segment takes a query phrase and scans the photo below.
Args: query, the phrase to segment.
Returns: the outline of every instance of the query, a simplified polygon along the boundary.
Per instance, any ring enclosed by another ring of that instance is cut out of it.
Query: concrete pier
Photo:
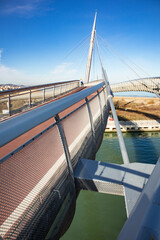
[[[141,131],[160,131],[160,119],[156,120],[140,120],[134,121],[136,120],[130,121],[119,121],[121,130],[123,132]],[[112,118],[109,118],[106,127],[105,132],[116,132],[116,129],[114,121]]]

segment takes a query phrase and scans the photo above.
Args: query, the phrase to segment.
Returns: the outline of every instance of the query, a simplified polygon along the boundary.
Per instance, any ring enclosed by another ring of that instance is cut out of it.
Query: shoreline
[[[134,97],[114,97],[113,100],[114,104],[117,114],[119,121],[129,121],[146,120],[150,121],[151,120],[155,120],[160,119],[160,98],[154,98]]]
[[[133,97],[125,96],[127,97],[121,96],[117,96],[113,98],[113,100],[114,104],[119,121],[121,130],[123,132],[147,132],[160,131],[160,98],[144,97]],[[108,119],[106,127],[105,132],[116,132],[116,128],[112,116],[110,115]]]
[[[123,132],[151,132],[160,131],[160,119],[156,119],[158,120],[137,120],[123,121],[119,121],[121,130]],[[116,129],[114,121],[112,118],[109,118],[107,122],[106,129],[105,128],[105,133],[108,132],[117,132]]]

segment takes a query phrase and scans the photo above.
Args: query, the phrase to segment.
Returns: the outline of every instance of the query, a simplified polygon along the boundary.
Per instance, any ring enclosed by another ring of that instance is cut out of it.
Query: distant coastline
[[[0,84],[0,91],[2,91],[0,92],[9,90],[18,89],[24,87],[24,85],[20,85],[10,84]]]

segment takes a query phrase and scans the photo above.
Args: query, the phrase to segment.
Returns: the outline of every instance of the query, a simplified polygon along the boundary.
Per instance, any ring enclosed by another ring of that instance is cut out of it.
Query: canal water
[[[115,240],[117,237],[126,219],[126,213],[125,208],[124,197],[110,195],[93,192],[85,191],[81,191],[77,201],[76,213],[75,214],[74,219],[69,229],[66,233],[61,239],[64,240]],[[123,134],[126,145],[128,152],[130,162],[134,162],[151,163],[155,164],[158,159],[160,155],[160,132],[138,132],[134,133],[125,133]],[[121,164],[122,160],[117,137],[117,133],[105,133],[102,144],[99,150],[96,155],[96,160],[113,163]]]

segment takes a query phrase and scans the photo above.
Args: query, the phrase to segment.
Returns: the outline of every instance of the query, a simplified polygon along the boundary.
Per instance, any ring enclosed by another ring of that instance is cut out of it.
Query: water
[[[62,240],[104,240],[115,240],[117,237],[126,219],[126,213],[125,209],[124,198],[119,196],[115,196],[93,192],[85,191],[81,191],[77,201],[76,213],[73,221],[70,228],[67,232],[62,238]],[[160,132],[141,132],[137,133],[123,133],[125,143],[127,148],[130,161],[131,162],[155,163],[160,155]],[[102,144],[96,156],[96,160],[107,162],[122,164],[122,160],[117,137],[116,133],[106,133],[103,140]]]
[[[118,92],[114,93],[114,96],[118,96],[131,97],[152,97],[150,98],[154,97],[153,98],[157,97],[156,94],[147,92],[143,92],[142,90],[142,92],[138,91],[132,91],[130,92]]]

